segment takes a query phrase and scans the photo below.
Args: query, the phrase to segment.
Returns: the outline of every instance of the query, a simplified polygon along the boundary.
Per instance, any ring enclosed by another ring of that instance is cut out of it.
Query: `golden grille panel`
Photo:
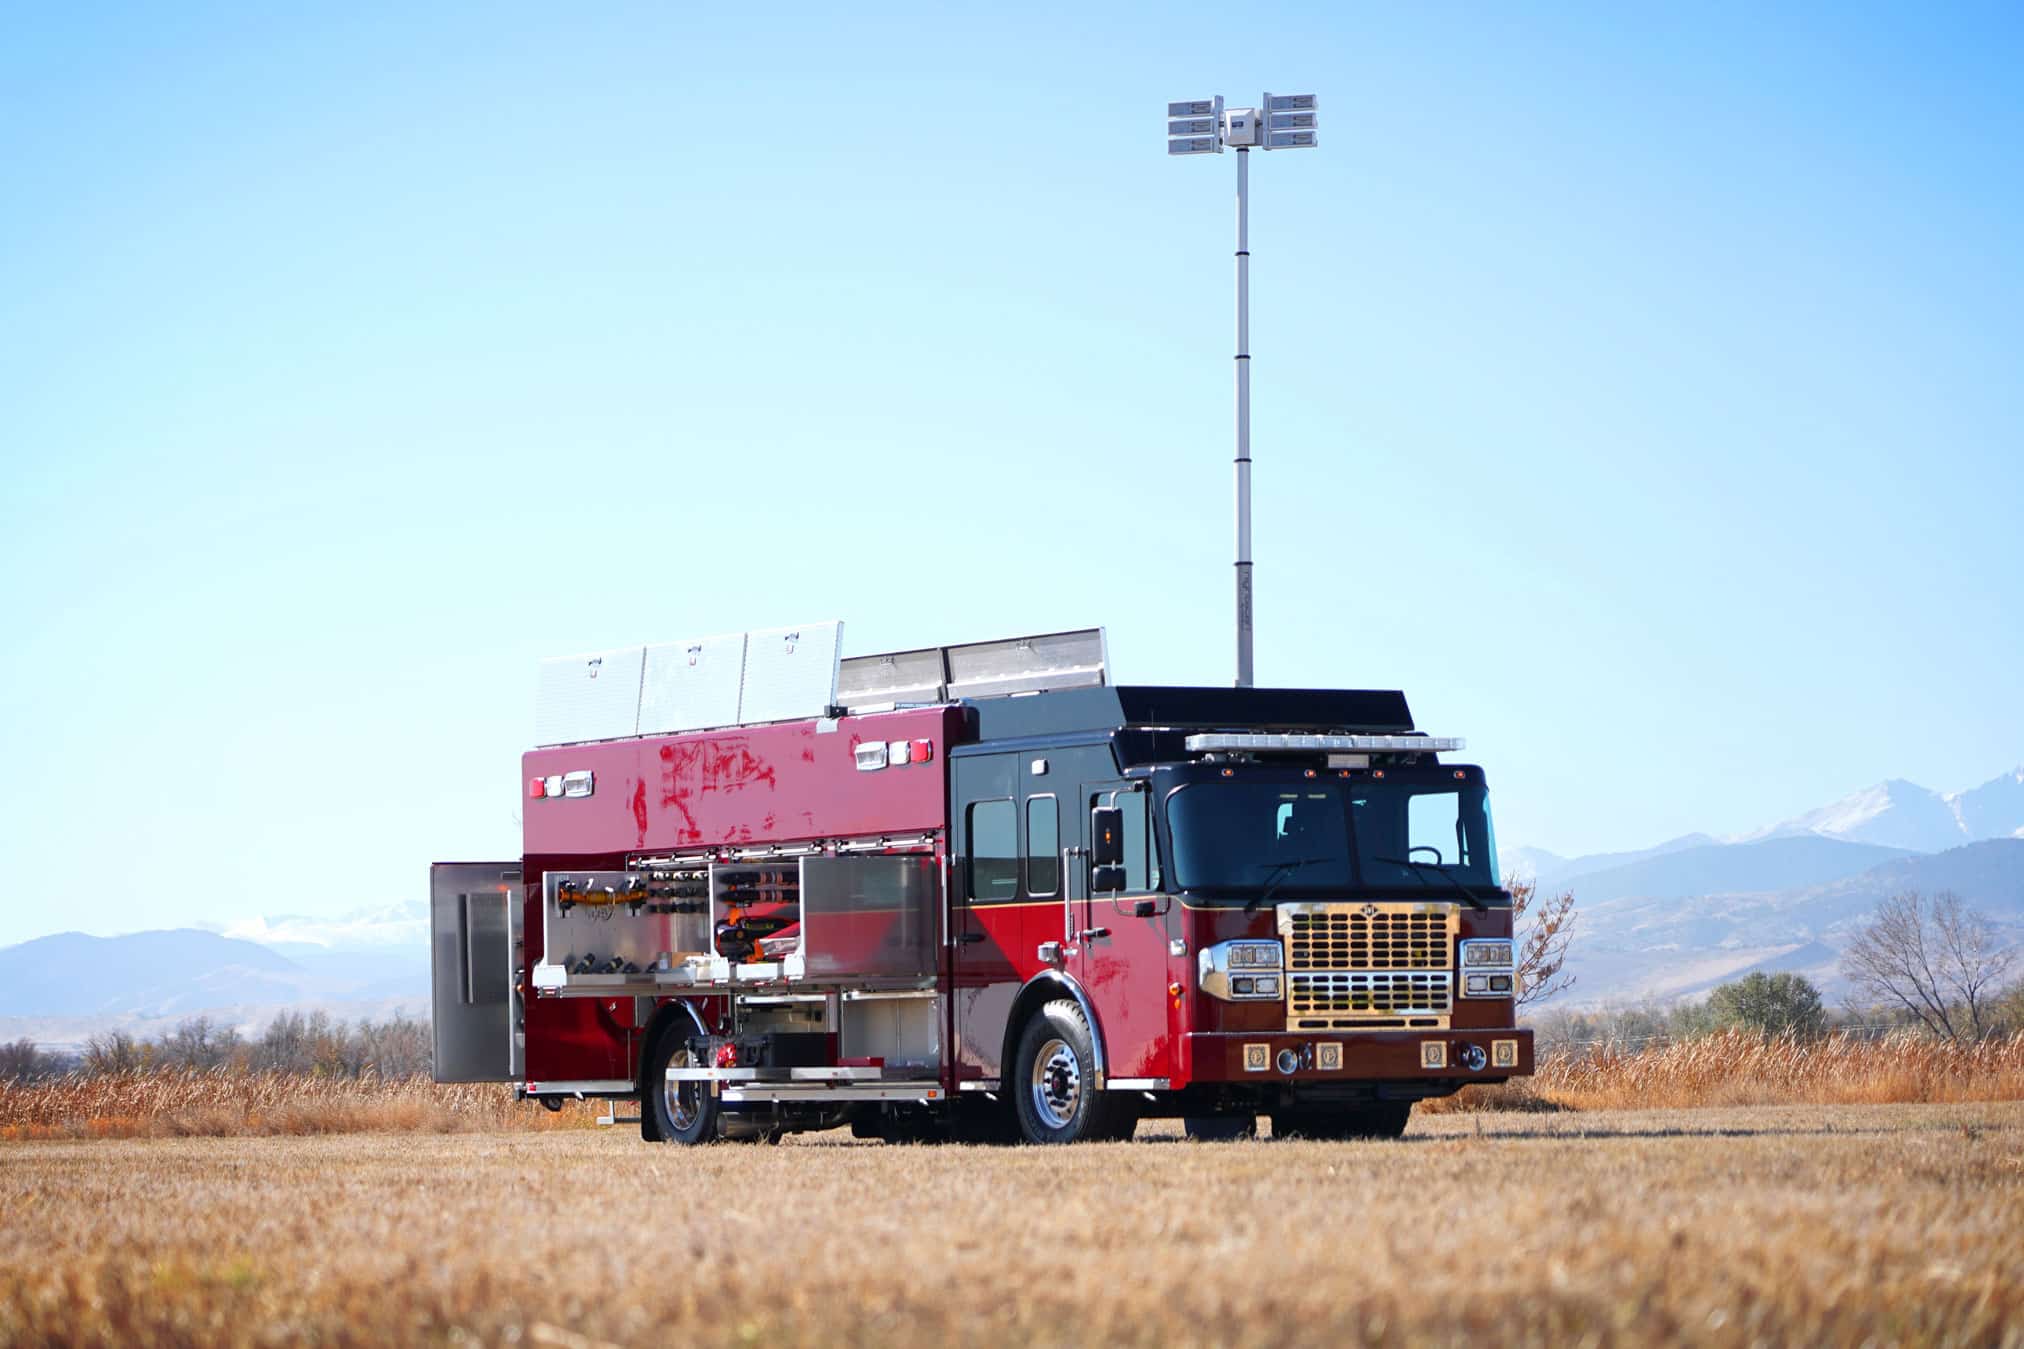
[[[1305,1023],[1320,1019],[1384,1016],[1446,1016],[1452,1008],[1452,976],[1448,971],[1430,972],[1361,973],[1296,973],[1289,976],[1288,1022]]]
[[[1440,970],[1449,969],[1452,958],[1452,912],[1443,909],[1414,906],[1414,910],[1384,910],[1368,914],[1346,905],[1315,911],[1296,911],[1283,916],[1289,970],[1340,971]]]

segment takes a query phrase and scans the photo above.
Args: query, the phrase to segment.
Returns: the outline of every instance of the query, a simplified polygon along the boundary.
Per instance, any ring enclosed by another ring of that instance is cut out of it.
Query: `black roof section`
[[[1125,726],[1257,731],[1316,731],[1370,734],[1403,734],[1415,729],[1404,694],[1394,690],[1338,690],[1167,686],[1108,686],[1079,688],[974,700],[968,703],[979,739],[994,740],[1082,731],[1111,731]]]

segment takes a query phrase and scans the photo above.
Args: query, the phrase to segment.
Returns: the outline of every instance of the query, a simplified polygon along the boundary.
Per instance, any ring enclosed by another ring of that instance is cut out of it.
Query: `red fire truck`
[[[1274,1132],[1327,1138],[1398,1135],[1415,1101],[1532,1071],[1532,1034],[1515,1026],[1512,907],[1499,879],[1484,772],[1443,758],[1462,745],[1416,731],[1403,694],[1389,691],[1120,686],[1110,683],[1100,629],[841,659],[839,623],[592,653],[542,664],[536,747],[523,756],[524,856],[509,863],[440,863],[432,869],[435,1073],[439,1081],[508,1081],[547,1106],[589,1096],[636,1104],[643,1138],[688,1144],[848,1126],[861,1137],[1059,1142],[1128,1137],[1141,1117],[1180,1117],[1195,1137],[1234,1137],[1269,1115]]]

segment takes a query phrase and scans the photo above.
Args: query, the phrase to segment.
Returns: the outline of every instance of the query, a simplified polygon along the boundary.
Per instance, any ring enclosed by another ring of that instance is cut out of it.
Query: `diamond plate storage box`
[[[742,633],[654,645],[646,648],[638,729],[642,736],[738,725],[747,637]]]
[[[773,722],[823,715],[836,699],[842,631],[842,622],[822,622],[790,628],[751,631],[746,637],[743,680],[738,721],[743,724]]]
[[[638,734],[644,647],[627,648],[540,661],[536,701],[536,743],[543,746],[623,738]]]

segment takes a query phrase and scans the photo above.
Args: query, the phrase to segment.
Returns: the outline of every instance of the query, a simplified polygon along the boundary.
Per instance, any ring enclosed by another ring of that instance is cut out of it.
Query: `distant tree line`
[[[338,1021],[322,1011],[282,1013],[253,1037],[204,1015],[190,1017],[152,1040],[118,1030],[92,1036],[77,1054],[43,1050],[27,1039],[0,1044],[0,1083],[33,1081],[69,1073],[88,1075],[154,1070],[275,1072],[335,1077],[402,1078],[427,1074],[432,1066],[429,1022],[399,1015],[387,1020]]]

